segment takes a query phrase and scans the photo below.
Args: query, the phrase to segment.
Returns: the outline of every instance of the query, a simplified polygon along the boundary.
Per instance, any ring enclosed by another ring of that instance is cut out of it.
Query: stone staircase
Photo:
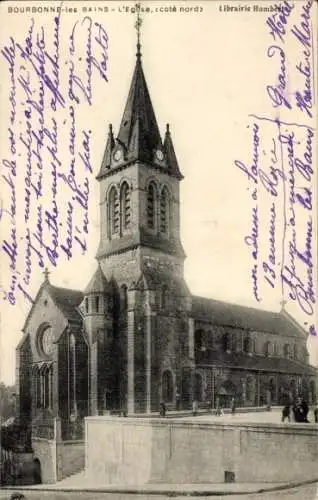
[[[70,477],[84,470],[85,464],[85,445],[84,441],[66,441],[57,443],[57,480],[60,481]]]

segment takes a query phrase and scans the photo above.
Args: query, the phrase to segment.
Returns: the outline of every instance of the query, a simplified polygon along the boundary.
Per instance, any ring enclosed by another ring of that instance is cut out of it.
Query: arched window
[[[76,342],[74,334],[71,333],[69,339],[69,384],[70,382],[69,391],[70,395],[71,413],[76,413],[76,387],[77,383],[76,378]]]
[[[43,392],[44,390],[43,399],[43,407],[45,408],[49,408],[50,404],[51,389],[50,385],[51,381],[50,375],[50,371],[48,366],[45,366],[43,370]]]
[[[214,342],[213,333],[210,329],[206,334],[207,342],[209,348],[213,349],[214,347]]]
[[[194,388],[194,397],[196,401],[201,402],[203,399],[203,384],[202,377],[200,374],[196,373],[195,375]]]
[[[169,231],[169,226],[170,208],[169,195],[168,191],[166,187],[165,186],[162,190],[160,200],[160,232],[163,233],[167,234]]]
[[[85,301],[85,313],[88,313],[89,311],[89,300],[86,296]]]
[[[290,391],[293,398],[295,398],[298,392],[297,387],[297,381],[294,379],[293,378],[290,382]]]
[[[121,191],[121,226],[123,231],[129,228],[130,227],[131,219],[131,206],[130,193],[130,189],[126,181],[122,184]]]
[[[162,379],[162,393],[163,401],[166,402],[172,402],[173,398],[173,380],[171,372],[167,370],[163,372]]]
[[[155,229],[156,227],[156,188],[153,182],[151,182],[148,187],[147,196],[147,224],[150,229]]]
[[[223,336],[222,340],[223,342],[223,349],[226,353],[226,351],[230,351],[230,337],[229,333],[225,333]]]
[[[197,330],[195,333],[195,349],[196,351],[200,351],[202,349],[203,345],[203,330]]]
[[[250,377],[248,377],[246,383],[246,398],[248,402],[252,401],[253,405],[254,403],[253,399],[254,391],[254,386],[253,379]]]
[[[269,384],[269,389],[271,398],[271,402],[275,402],[276,400],[276,384],[274,379],[270,379]]]
[[[293,356],[296,361],[298,358],[298,349],[296,344],[294,344],[293,349]]]
[[[170,299],[170,295],[168,286],[164,285],[161,292],[161,305],[162,309],[165,309],[169,307]]]
[[[100,298],[97,294],[94,298],[95,308],[95,312],[98,313],[99,313],[100,303]]]
[[[264,345],[264,355],[270,357],[268,356],[272,356],[273,352],[273,347],[270,341],[267,341]]]
[[[126,310],[127,312],[128,304],[128,298],[127,287],[124,283],[120,288],[120,299],[121,311],[125,312]]]
[[[317,395],[316,392],[316,386],[315,381],[311,380],[310,383],[310,390],[311,400],[314,405],[316,402]]]
[[[113,186],[109,194],[109,234],[110,236],[114,234],[119,233],[119,202],[117,189]]]
[[[235,351],[236,351],[237,347],[237,337],[235,333],[231,335],[231,340],[232,350]]]
[[[38,367],[35,367],[34,373],[35,393],[35,404],[36,408],[40,408],[42,405],[42,392],[41,379],[41,375],[39,370]]]
[[[290,346],[289,344],[285,344],[284,347],[284,357],[289,358],[290,356]]]
[[[244,337],[243,344],[243,350],[245,353],[249,353],[251,350],[251,343],[250,338],[251,337],[248,336]]]
[[[49,406],[52,410],[53,406],[53,364],[50,368],[49,373],[49,389],[50,387],[49,396]]]

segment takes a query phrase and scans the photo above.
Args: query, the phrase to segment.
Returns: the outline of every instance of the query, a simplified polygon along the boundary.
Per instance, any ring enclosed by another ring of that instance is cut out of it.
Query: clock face
[[[163,157],[163,152],[161,150],[157,150],[156,152],[156,156],[158,159],[158,160],[162,161],[164,156]]]
[[[52,327],[48,326],[44,331],[42,334],[41,341],[41,346],[44,353],[44,354],[48,356],[52,354],[53,346],[53,336]]]
[[[115,161],[119,161],[121,158],[122,154],[121,150],[116,150],[114,154],[114,157]]]

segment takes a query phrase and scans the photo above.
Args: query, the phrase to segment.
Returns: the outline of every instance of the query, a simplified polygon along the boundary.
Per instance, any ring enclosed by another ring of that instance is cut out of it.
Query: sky
[[[181,186],[181,238],[187,257],[185,264],[185,278],[193,294],[279,312],[283,300],[287,311],[308,331],[309,325],[316,325],[316,305],[312,303],[313,313],[308,316],[290,296],[291,289],[285,287],[283,297],[279,269],[281,258],[288,259],[288,243],[291,233],[289,227],[283,244],[283,221],[288,183],[278,179],[276,196],[271,195],[259,181],[257,188],[258,225],[259,302],[255,299],[251,270],[255,262],[252,245],[246,245],[246,237],[252,234],[254,200],[252,196],[255,186],[252,179],[235,162],[251,167],[256,151],[259,167],[268,173],[273,162],[273,143],[278,157],[281,150],[287,167],[287,145],[279,143],[276,123],[255,120],[250,114],[297,124],[296,128],[286,126],[284,134],[293,131],[295,135],[294,150],[303,157],[309,127],[316,127],[316,106],[311,109],[312,118],[296,105],[295,91],[304,87],[304,77],[296,67],[296,62],[304,58],[302,44],[288,29],[282,39],[274,41],[267,23],[269,12],[253,12],[253,2],[240,2],[241,8],[250,6],[250,11],[225,12],[224,5],[233,6],[238,2],[175,2],[176,12],[171,12],[172,2],[143,2],[142,6],[151,10],[142,14],[141,42],[143,67],[161,134],[169,122],[180,169],[184,176]],[[135,2],[64,2],[59,27],[60,80],[66,103],[70,50],[70,38],[76,22],[89,15],[93,22],[102,26],[108,36],[107,83],[93,68],[92,104],[83,101],[75,107],[79,145],[79,130],[90,130],[90,162],[89,229],[86,254],[82,255],[77,244],[73,246],[74,254],[70,260],[61,254],[56,267],[47,262],[53,285],[84,290],[96,268],[95,257],[99,235],[99,187],[95,177],[99,170],[105,147],[109,122],[117,133],[134,68],[136,46],[135,13],[124,11],[124,5],[131,10]],[[21,331],[31,303],[18,293],[15,306],[4,300],[10,281],[9,257],[3,252],[3,242],[10,234],[10,217],[2,211],[1,226],[1,356],[0,379],[10,385],[15,379],[15,348],[22,335]],[[24,72],[17,44],[25,45],[33,17],[34,23],[33,33],[45,33],[46,48],[54,44],[54,14],[42,12],[22,12],[25,2],[6,2],[1,5],[0,48],[9,47],[11,36],[16,46],[15,72]],[[10,125],[10,65],[3,55],[0,59],[1,89],[0,97],[1,115],[0,141],[1,173],[8,172],[7,164],[2,162],[11,156],[8,129]],[[25,271],[23,247],[25,203],[23,189],[27,166],[25,151],[20,145],[16,181],[18,252],[16,267],[22,275]],[[313,221],[312,258],[314,282],[317,272],[317,213],[303,209],[298,203],[296,210],[296,228],[298,245],[304,252],[306,241],[306,224],[311,216]],[[64,110],[53,112],[48,101],[45,108],[45,118],[49,124],[54,116],[60,125],[59,156],[62,160],[61,173],[69,161],[68,134],[70,120]],[[270,243],[269,213],[274,203],[276,214],[275,269],[275,287],[265,282],[263,261],[269,263]],[[25,94],[17,83],[15,132],[17,141],[25,123]],[[87,47],[84,42],[85,25],[76,24],[75,49],[79,71],[83,68]],[[43,270],[34,263],[27,292],[34,298],[43,280]],[[289,107],[285,105],[274,107],[267,88],[280,85]],[[304,2],[299,1],[287,17],[286,25],[289,29],[299,24]],[[312,206],[317,207],[317,187],[311,178],[307,181],[297,172],[296,183],[312,191]],[[49,170],[44,171],[43,204],[48,207],[52,196]],[[318,364],[318,338],[311,335],[308,344],[312,362]],[[10,191],[2,176],[1,185],[2,210],[9,209]],[[307,280],[307,267],[296,260],[297,271],[303,283]],[[68,193],[63,186],[57,196],[62,213]],[[37,97],[39,88],[36,76],[30,73]],[[96,58],[101,57],[100,47],[93,43]],[[59,6],[53,2],[41,2],[41,6]],[[259,6],[269,7],[271,2],[257,2]],[[316,153],[314,145],[312,165],[316,165]],[[278,170],[281,166],[279,158],[274,165]],[[318,29],[312,15],[313,31]],[[91,7],[91,12],[83,12],[84,7]],[[197,11],[187,12],[191,6]]]

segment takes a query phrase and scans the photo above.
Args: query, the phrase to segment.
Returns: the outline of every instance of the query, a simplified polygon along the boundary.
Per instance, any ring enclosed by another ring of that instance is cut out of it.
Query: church
[[[127,415],[157,413],[161,402],[165,402],[167,410],[190,408],[194,400],[202,407],[229,406],[233,397],[240,408],[280,404],[301,394],[312,404],[316,401],[317,370],[310,365],[306,343],[308,334],[287,312],[273,313],[192,295],[184,279],[185,252],[180,237],[180,183],[183,177],[177,158],[169,125],[161,136],[143,70],[140,44],[138,40],[135,68],[117,136],[110,125],[104,154],[96,179],[100,187],[100,231],[96,270],[84,291],[61,288],[51,283],[47,272],[23,327],[23,336],[17,348],[18,413],[21,421],[28,424],[34,436],[51,438],[56,417],[61,420],[62,440],[80,437],[84,416],[113,412]]]

